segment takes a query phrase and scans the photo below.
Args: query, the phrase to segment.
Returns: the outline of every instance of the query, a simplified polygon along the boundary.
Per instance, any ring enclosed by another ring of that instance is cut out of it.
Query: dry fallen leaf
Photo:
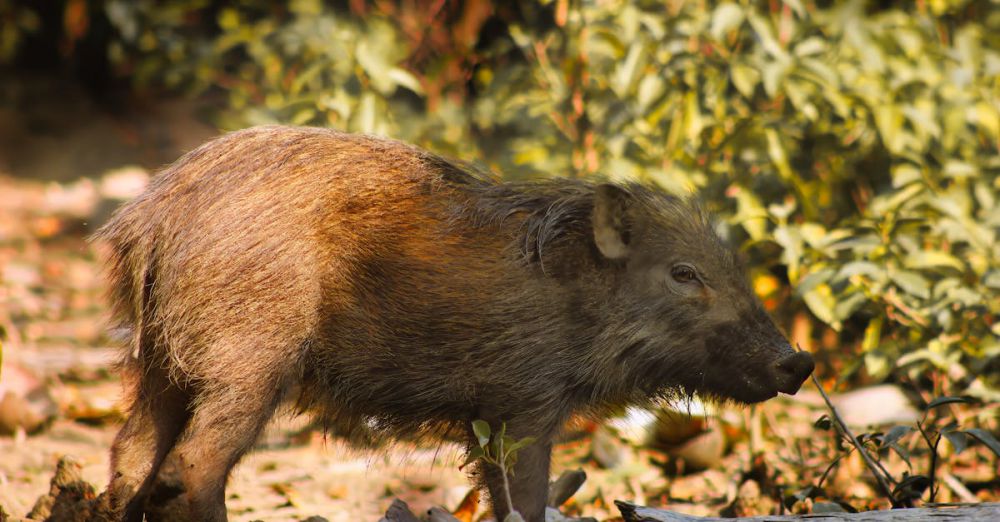
[[[457,508],[453,513],[454,516],[462,522],[473,522],[479,503],[480,495],[478,489],[473,488],[467,493]]]

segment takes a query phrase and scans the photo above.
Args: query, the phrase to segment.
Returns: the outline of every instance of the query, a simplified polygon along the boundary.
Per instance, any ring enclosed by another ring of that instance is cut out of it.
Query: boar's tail
[[[123,206],[91,239],[106,243],[108,249],[105,267],[109,286],[108,295],[111,307],[112,327],[124,336],[127,332],[128,341],[119,363],[123,370],[134,368],[141,358],[148,361],[151,346],[143,346],[152,337],[148,331],[148,316],[152,313],[151,296],[153,285],[153,263],[156,237],[154,217],[146,208],[145,194]]]

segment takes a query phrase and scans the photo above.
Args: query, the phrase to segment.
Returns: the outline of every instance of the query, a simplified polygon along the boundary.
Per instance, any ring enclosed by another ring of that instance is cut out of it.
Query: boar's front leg
[[[517,461],[511,473],[508,469],[508,481],[510,488],[510,496],[514,509],[520,513],[527,522],[543,522],[548,492],[549,469],[551,456],[551,442],[547,439],[537,441],[517,451]],[[509,512],[505,492],[503,475],[499,467],[482,461],[479,468],[484,483],[489,492],[496,520],[502,522]]]

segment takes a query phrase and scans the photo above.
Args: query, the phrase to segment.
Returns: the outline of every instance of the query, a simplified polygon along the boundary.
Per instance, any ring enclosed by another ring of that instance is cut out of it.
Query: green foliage
[[[822,491],[823,484],[830,473],[844,458],[856,450],[861,454],[893,507],[912,507],[914,502],[922,497],[925,492],[930,492],[927,501],[934,503],[937,490],[935,486],[941,457],[939,447],[942,440],[948,440],[952,449],[950,457],[955,458],[973,442],[979,442],[1000,458],[1000,443],[992,433],[979,428],[960,429],[960,420],[953,412],[941,406],[975,402],[963,397],[942,396],[931,401],[925,406],[923,417],[915,422],[915,427],[903,425],[893,426],[887,432],[863,433],[855,438],[837,414],[825,393],[819,388],[833,416],[824,415],[813,424],[817,429],[834,432],[836,445],[839,454],[828,466],[816,484],[807,487],[795,495],[799,500]],[[925,448],[920,455],[926,455],[927,471],[923,474],[914,472],[914,459],[910,452],[916,444],[900,444],[903,440],[914,437],[918,432]],[[890,451],[896,453],[908,467],[897,480],[882,462]],[[988,407],[982,409],[990,415]]]
[[[920,497],[925,490],[929,491],[929,502],[934,502],[936,493],[935,487],[939,457],[939,447],[942,440],[947,439],[953,450],[951,456],[956,456],[961,453],[968,447],[970,442],[979,442],[1000,458],[1000,442],[990,433],[979,428],[960,429],[958,420],[946,413],[930,414],[942,406],[970,402],[966,398],[945,396],[933,400],[926,406],[922,420],[916,421],[916,428],[908,426],[894,426],[885,434],[862,435],[862,437],[872,441],[878,449],[891,450],[899,455],[907,465],[911,472],[897,481],[890,476],[886,477],[895,484],[893,496],[902,500],[914,500]],[[910,452],[901,445],[899,441],[915,433],[919,433],[929,453],[927,474],[914,474]]]
[[[40,24],[39,16],[35,11],[12,0],[0,0],[0,65],[12,60],[20,49],[26,36],[38,31]]]
[[[471,449],[463,467],[476,461],[481,460],[496,466],[513,476],[513,469],[516,464],[519,450],[533,443],[536,439],[532,437],[525,437],[521,439],[516,439],[506,434],[506,424],[502,424],[499,432],[492,435],[490,425],[484,420],[474,420],[472,424],[473,432],[477,439],[477,445]]]
[[[491,84],[486,97],[502,109],[482,119],[519,127],[511,146],[515,171],[520,160],[547,171],[650,180],[676,192],[701,191],[727,219],[727,233],[744,245],[758,267],[778,260],[797,296],[819,321],[840,332],[848,322],[864,333],[860,348],[868,373],[879,379],[897,368],[917,377],[936,367],[973,393],[996,400],[998,381],[983,379],[988,363],[999,355],[1000,251],[996,238],[1000,222],[1000,154],[1000,73],[997,41],[1000,17],[994,9],[986,19],[948,23],[927,12],[867,11],[861,1],[837,3],[825,10],[791,1],[776,11],[756,2],[721,3],[709,9],[691,2],[673,4],[664,14],[662,4],[621,2],[582,7],[568,14],[566,26],[535,35],[512,28],[513,39],[528,57],[519,74],[493,74],[509,80]]]
[[[275,11],[268,2],[250,2],[208,10],[203,0],[173,2],[168,10],[152,2],[115,1],[108,2],[109,14],[124,35],[123,42],[139,52],[135,63],[138,82],[159,81],[172,86],[182,85],[197,91],[216,87],[227,94],[229,111],[222,116],[221,125],[233,127],[280,122],[337,126],[361,132],[382,133],[398,130],[385,115],[390,113],[389,99],[400,86],[419,94],[420,84],[411,74],[396,64],[407,55],[397,42],[395,32],[386,19],[375,18],[362,23],[324,7],[318,0],[297,0],[288,4],[287,10]],[[192,36],[183,21],[189,17],[208,18],[202,22],[210,29]],[[146,25],[136,25],[139,18]]]
[[[817,339],[831,330],[843,361],[859,355],[864,364],[842,367],[843,378],[860,368],[877,381],[891,375],[923,382],[929,371],[948,378],[934,381],[939,394],[966,394],[1000,400],[1000,203],[1000,11],[997,0],[944,0],[888,3],[742,0],[737,2],[565,1],[472,2],[451,11],[411,12],[390,1],[352,11],[315,0],[289,2],[184,0],[179,2],[93,0],[118,31],[108,50],[118,67],[142,85],[163,85],[225,95],[227,108],[217,120],[224,129],[271,122],[320,125],[388,135],[466,159],[477,159],[511,177],[600,175],[613,179],[640,179],[680,194],[696,191],[723,220],[720,230],[749,256],[757,288],[790,286],[792,293],[770,292],[786,325],[808,313]],[[485,5],[493,22],[470,15]]]
[[[472,429],[476,438],[477,446],[472,447],[462,468],[478,460],[497,467],[503,476],[504,492],[509,514],[504,518],[504,522],[523,522],[522,516],[514,510],[510,494],[510,487],[508,479],[514,476],[513,468],[516,464],[519,450],[535,442],[535,437],[526,437],[518,440],[506,434],[506,423],[501,424],[501,429],[493,435],[489,423],[483,420],[473,420]]]

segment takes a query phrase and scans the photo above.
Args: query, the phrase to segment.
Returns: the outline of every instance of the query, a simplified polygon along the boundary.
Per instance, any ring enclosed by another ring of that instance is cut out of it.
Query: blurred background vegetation
[[[809,0],[680,1],[476,0],[289,1],[239,0],[55,0],[47,2],[0,1],[0,70],[5,76],[54,67],[85,86],[98,102],[114,107],[122,94],[148,98],[191,95],[214,125],[226,130],[273,122],[326,126],[393,137],[454,157],[478,162],[511,178],[563,176],[642,180],[679,194],[697,193],[719,217],[719,231],[748,256],[756,289],[796,342],[819,356],[824,378],[842,383],[898,382],[931,395],[969,395],[992,402],[1000,395],[1000,0],[837,1]]]

